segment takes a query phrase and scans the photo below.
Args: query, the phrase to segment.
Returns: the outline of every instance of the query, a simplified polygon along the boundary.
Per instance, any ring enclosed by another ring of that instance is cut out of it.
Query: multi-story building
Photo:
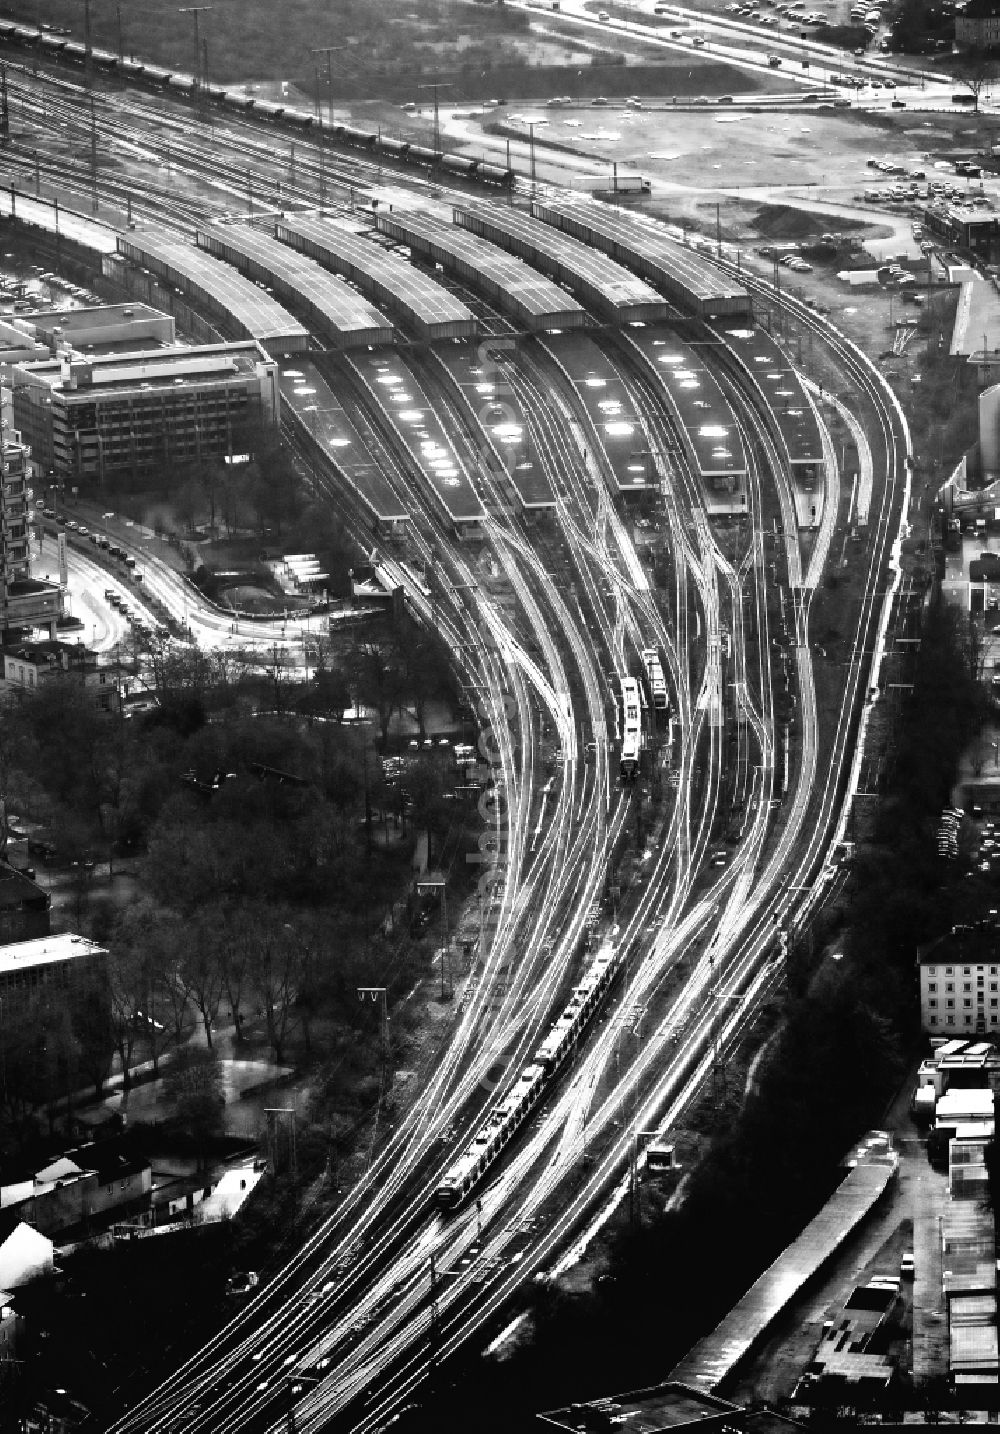
[[[57,622],[63,611],[62,591],[57,584],[32,579],[30,571],[28,518],[32,491],[30,487],[30,450],[21,440],[20,434],[0,429],[0,634],[46,626],[51,638],[55,637]]]
[[[921,1021],[923,1029],[931,1035],[992,1034],[1000,1031],[1000,928],[992,921],[974,926],[958,927],[919,952],[920,996]]]
[[[101,665],[96,656],[81,643],[74,644],[54,640],[2,648],[3,669],[0,684],[0,704],[21,699],[50,682],[61,680],[71,681],[83,688],[98,711],[113,712],[120,710],[120,696],[115,673],[112,669]]]
[[[108,991],[108,950],[79,935],[64,933],[15,943],[0,947],[0,1033],[16,1028],[42,997],[42,1004],[61,1005],[73,1010],[83,994]]]
[[[110,478],[138,479],[212,457],[231,456],[242,451],[241,428],[275,426],[279,415],[278,369],[256,342],[240,342],[188,348],[165,348],[81,357],[74,355],[15,365],[12,370],[13,410],[39,465],[56,481],[104,484]]]
[[[1000,4],[995,0],[969,0],[969,4],[955,14],[955,40],[958,47],[981,51],[986,51],[1000,46]]]

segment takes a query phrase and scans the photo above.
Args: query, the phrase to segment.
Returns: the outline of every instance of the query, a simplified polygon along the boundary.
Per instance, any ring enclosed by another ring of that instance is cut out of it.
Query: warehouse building
[[[134,479],[175,466],[242,451],[238,433],[242,426],[274,426],[279,420],[278,370],[257,342],[246,342],[47,361],[14,366],[13,412],[31,446],[37,462],[62,482],[103,482],[119,475]]]

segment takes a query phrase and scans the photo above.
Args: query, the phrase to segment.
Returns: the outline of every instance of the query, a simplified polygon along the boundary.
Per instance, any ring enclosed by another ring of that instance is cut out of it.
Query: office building
[[[255,341],[77,357],[73,355],[17,365],[12,370],[13,410],[38,464],[55,482],[103,484],[110,479],[131,480],[164,473],[214,457],[226,457],[245,450],[244,429],[275,426],[280,418],[277,368]]]
[[[63,599],[59,585],[32,579],[30,571],[28,518],[32,492],[30,485],[30,450],[21,440],[20,433],[4,430],[0,439],[0,636],[43,626],[54,639],[58,619],[62,615]]]

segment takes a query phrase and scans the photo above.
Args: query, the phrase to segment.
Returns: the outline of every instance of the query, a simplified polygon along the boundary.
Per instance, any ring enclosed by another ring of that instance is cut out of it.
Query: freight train
[[[339,123],[322,126],[310,111],[261,99],[208,82],[200,84],[199,96],[202,102],[233,113],[247,115],[283,128],[311,131],[316,140],[326,146],[366,151],[384,161],[394,161],[449,176],[470,179],[503,189],[513,188],[515,172],[470,155],[452,154],[381,134],[379,130]],[[116,74],[131,82],[191,99],[199,89],[192,75],[161,67],[136,57],[91,47],[91,61],[95,70]],[[61,34],[8,20],[0,20],[0,46],[30,48],[49,58],[82,68],[86,65],[86,45]]]

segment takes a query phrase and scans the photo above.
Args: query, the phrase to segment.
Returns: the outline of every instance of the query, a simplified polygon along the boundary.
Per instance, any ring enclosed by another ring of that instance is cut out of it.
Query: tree
[[[998,74],[995,60],[983,51],[974,51],[956,64],[955,79],[973,94],[974,112],[978,113],[980,96],[982,92]]]
[[[183,980],[200,1014],[208,1048],[213,1048],[213,1025],[217,1017],[224,988],[222,943],[223,939],[223,925],[217,913],[209,913],[193,922],[181,968]]]
[[[187,1051],[171,1067],[165,1079],[165,1095],[174,1103],[176,1121],[196,1145],[199,1168],[203,1167],[208,1145],[223,1132],[225,1102],[221,1066],[215,1052]]]

